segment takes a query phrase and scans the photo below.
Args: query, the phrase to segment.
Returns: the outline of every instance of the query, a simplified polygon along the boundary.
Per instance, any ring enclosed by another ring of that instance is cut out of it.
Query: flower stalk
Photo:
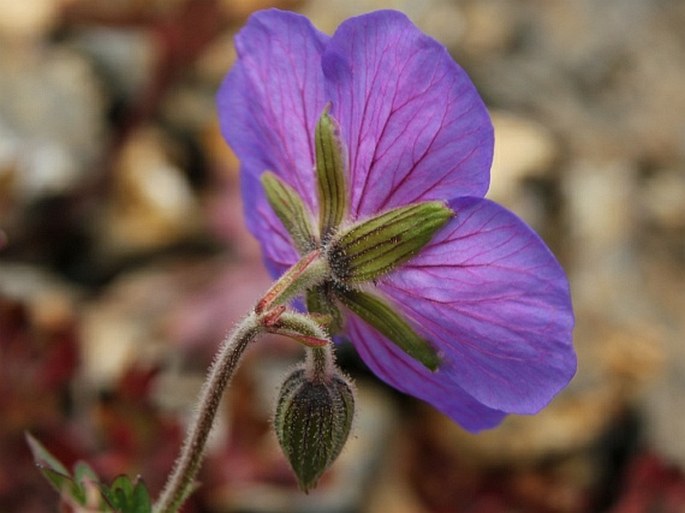
[[[295,339],[317,354],[322,362],[332,362],[330,341],[317,322],[306,315],[287,311],[284,302],[318,284],[325,275],[326,266],[317,250],[306,255],[273,284],[254,308],[234,329],[224,340],[210,369],[198,400],[199,408],[189,428],[178,459],[154,508],[154,513],[176,513],[193,490],[195,479],[200,467],[209,435],[224,391],[228,385],[247,346],[260,334],[266,332],[279,334]]]
[[[205,450],[206,443],[214,421],[223,393],[231,378],[246,348],[263,329],[262,316],[252,313],[241,321],[224,341],[210,370],[198,400],[199,408],[188,432],[178,459],[154,508],[154,513],[175,513],[193,490],[195,479],[200,467]]]

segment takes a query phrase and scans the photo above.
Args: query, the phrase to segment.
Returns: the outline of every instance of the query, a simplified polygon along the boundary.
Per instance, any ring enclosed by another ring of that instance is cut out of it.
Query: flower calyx
[[[325,108],[316,125],[314,137],[319,214],[318,234],[313,227],[312,214],[297,191],[273,173],[265,172],[261,179],[267,200],[293,241],[294,246],[302,256],[301,260],[285,273],[259,303],[255,311],[260,314],[304,292],[308,311],[313,314],[327,333],[336,334],[343,328],[343,317],[335,302],[340,302],[432,372],[441,364],[438,354],[386,300],[364,290],[365,284],[373,282],[400,266],[419,253],[455,214],[443,201],[425,201],[394,208],[346,226],[345,221],[348,212],[347,167],[346,152],[336,121],[329,112],[330,105]],[[284,327],[279,313],[277,323],[268,329],[294,338],[310,347],[324,347],[324,339],[308,328],[291,329]],[[307,322],[316,323],[311,316]]]

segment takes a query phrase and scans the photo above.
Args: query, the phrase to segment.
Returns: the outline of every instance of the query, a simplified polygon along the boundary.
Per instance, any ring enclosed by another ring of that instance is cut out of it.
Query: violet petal
[[[325,104],[321,66],[321,53],[329,37],[316,30],[307,18],[293,13],[275,10],[266,10],[254,14],[236,37],[238,60],[222,84],[217,97],[222,132],[241,162],[241,183],[247,226],[262,244],[267,262],[272,272],[278,272],[296,261],[298,256],[293,248],[288,234],[266,201],[258,176],[267,170],[272,171],[295,189],[316,214],[316,185],[313,171],[314,161],[313,135],[316,124]]]
[[[378,11],[344,21],[326,46],[322,60],[328,98],[332,101],[332,114],[339,122],[342,136],[349,150],[351,195],[350,212],[354,218],[374,214],[393,207],[419,201],[469,195],[483,197],[488,187],[493,145],[493,129],[487,112],[475,88],[466,74],[453,60],[442,45],[422,33],[401,13],[393,11]]]
[[[380,288],[417,327],[419,332],[441,350],[443,379],[451,380],[485,406],[511,413],[530,414],[539,411],[569,382],[576,370],[576,358],[572,345],[573,316],[567,279],[557,260],[537,235],[511,212],[488,200],[477,198],[459,198],[448,203],[457,215],[415,258],[381,281]]]
[[[376,330],[348,311],[346,317],[345,331],[366,364],[379,378],[396,389],[426,401],[470,431],[475,432],[498,425],[507,414],[482,405],[446,376],[442,370],[433,373],[416,360],[410,357],[394,344],[390,343]]]

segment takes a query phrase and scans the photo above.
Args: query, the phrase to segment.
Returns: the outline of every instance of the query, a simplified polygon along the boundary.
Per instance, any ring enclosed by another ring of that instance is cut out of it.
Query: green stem
[[[199,409],[186,436],[180,455],[154,508],[154,513],[176,513],[191,492],[202,461],[208,436],[210,432],[224,391],[229,382],[246,347],[263,329],[260,317],[255,314],[251,314],[238,324],[224,341],[216,358],[210,369],[208,376],[199,397]]]
[[[307,350],[305,365],[305,371],[307,379],[312,382],[323,383],[328,383],[334,376],[335,370],[332,343],[329,343],[321,347],[308,347]]]

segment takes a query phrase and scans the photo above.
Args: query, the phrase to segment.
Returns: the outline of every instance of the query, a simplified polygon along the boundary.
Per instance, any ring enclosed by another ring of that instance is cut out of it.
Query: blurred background
[[[328,34],[346,17],[379,8],[399,8],[446,47],[471,76],[491,110],[497,136],[490,197],[516,211],[545,237],[570,275],[577,320],[575,339],[581,366],[571,386],[537,417],[511,417],[495,430],[471,436],[423,403],[398,395],[373,378],[350,348],[340,348],[339,362],[359,383],[358,416],[349,447],[311,495],[300,495],[269,426],[275,394],[283,375],[303,354],[296,344],[274,338],[253,346],[227,395],[201,476],[202,485],[187,506],[187,512],[538,513],[685,512],[685,3],[680,0],[56,0],[0,0],[0,513],[38,513],[58,510],[58,497],[34,466],[23,435],[28,430],[69,466],[84,459],[107,481],[122,473],[141,475],[155,496],[171,466],[207,365],[226,331],[269,285],[256,244],[243,226],[237,162],[219,134],[213,95],[234,58],[232,37],[253,10],[273,6],[302,12]]]

